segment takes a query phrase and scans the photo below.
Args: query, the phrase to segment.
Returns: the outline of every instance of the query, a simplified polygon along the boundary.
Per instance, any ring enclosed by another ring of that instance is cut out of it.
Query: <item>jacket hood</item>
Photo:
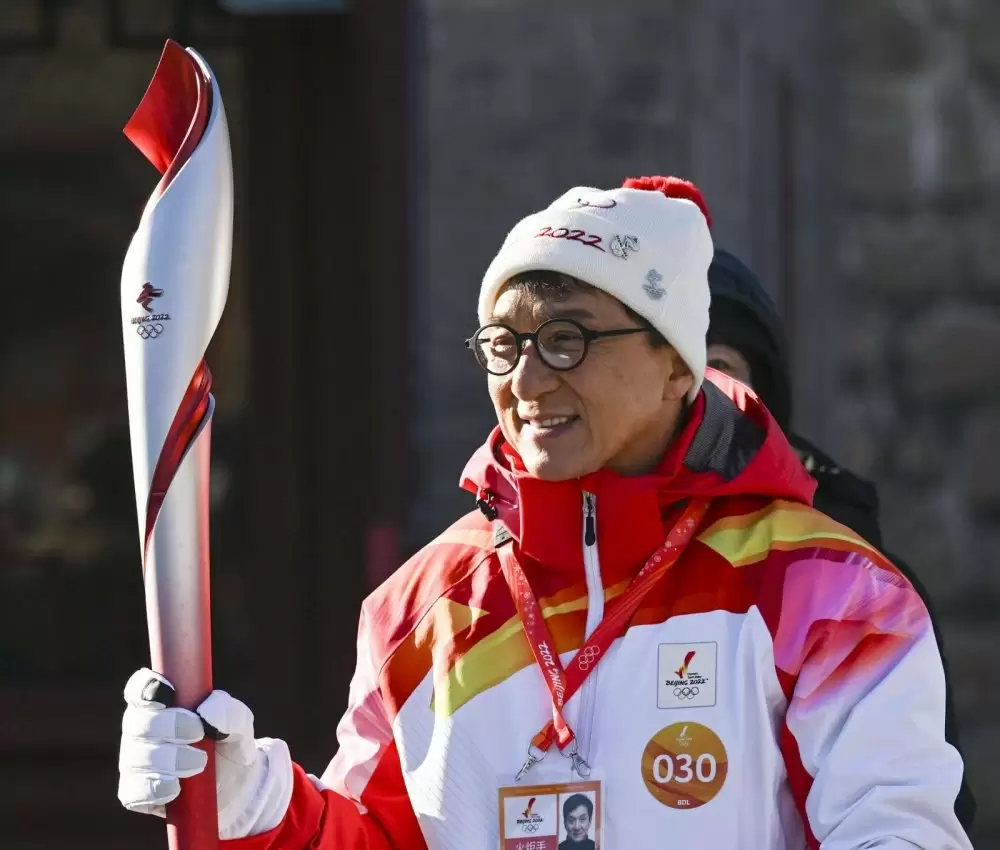
[[[555,482],[538,480],[525,472],[519,458],[497,427],[470,460],[462,474],[461,487],[475,494],[484,513],[499,520],[518,541],[523,554],[549,569],[582,570],[583,548],[582,522],[585,492],[595,495],[599,556],[606,582],[636,571],[662,542],[681,504],[690,497],[759,497],[788,500],[811,504],[816,485],[767,409],[747,387],[710,368],[706,381],[681,432],[671,444],[658,468],[646,476],[626,477],[605,468],[580,479]]]

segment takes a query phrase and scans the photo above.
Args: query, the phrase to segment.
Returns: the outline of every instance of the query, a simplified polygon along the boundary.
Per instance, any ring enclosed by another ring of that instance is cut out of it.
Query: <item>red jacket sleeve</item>
[[[363,609],[359,631],[357,668],[351,683],[348,708],[338,727],[339,750],[320,781],[314,781],[298,765],[294,765],[294,786],[288,810],[279,827],[264,834],[220,843],[227,850],[426,850],[426,846],[406,790],[390,721],[381,696],[378,680],[380,667],[372,656],[373,644]]]

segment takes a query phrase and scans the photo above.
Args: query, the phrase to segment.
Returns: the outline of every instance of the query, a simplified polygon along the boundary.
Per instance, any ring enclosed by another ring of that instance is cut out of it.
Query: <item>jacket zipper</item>
[[[604,616],[604,588],[601,575],[597,548],[596,495],[584,491],[583,498],[583,556],[588,598],[585,639],[590,637]],[[589,764],[596,699],[597,683],[601,665],[597,665],[583,683],[579,693],[579,712],[576,727],[578,753],[585,763]]]

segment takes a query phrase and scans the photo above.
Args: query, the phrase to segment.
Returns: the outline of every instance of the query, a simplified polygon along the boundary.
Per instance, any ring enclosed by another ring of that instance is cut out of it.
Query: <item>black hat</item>
[[[791,417],[791,383],[785,335],[774,303],[754,273],[736,257],[723,249],[716,249],[708,274],[711,295],[710,324],[707,339],[708,344],[724,344],[740,352],[750,365],[753,389],[763,401],[783,430],[788,431]]]

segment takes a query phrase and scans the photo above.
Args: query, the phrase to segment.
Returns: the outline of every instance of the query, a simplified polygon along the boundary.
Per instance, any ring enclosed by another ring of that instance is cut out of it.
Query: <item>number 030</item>
[[[711,753],[704,753],[694,759],[684,752],[676,756],[664,754],[658,756],[654,759],[652,767],[653,778],[657,783],[666,784],[671,782],[684,783],[691,782],[694,778],[703,783],[708,783],[715,779],[717,772],[717,760]]]

